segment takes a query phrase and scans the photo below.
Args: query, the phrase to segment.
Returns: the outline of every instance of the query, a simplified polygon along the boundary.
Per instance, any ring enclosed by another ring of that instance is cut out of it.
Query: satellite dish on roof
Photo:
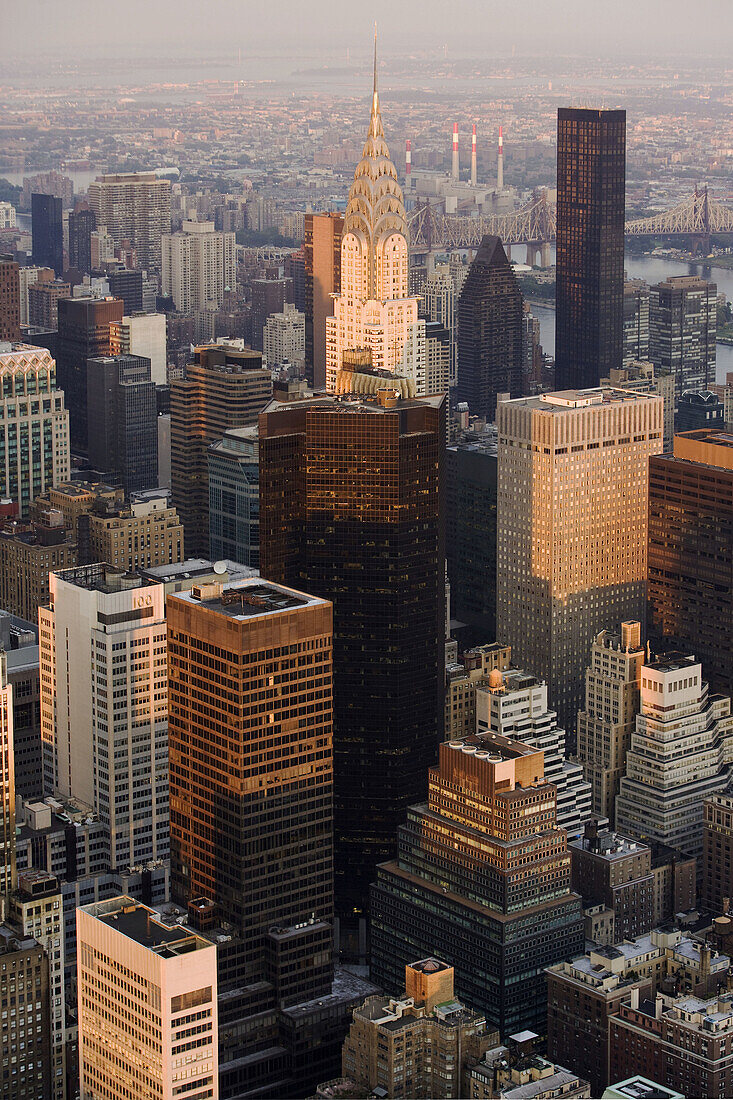
[[[226,574],[227,570],[227,564],[224,560],[220,560],[215,562],[213,567],[214,573],[218,575],[222,575]]]

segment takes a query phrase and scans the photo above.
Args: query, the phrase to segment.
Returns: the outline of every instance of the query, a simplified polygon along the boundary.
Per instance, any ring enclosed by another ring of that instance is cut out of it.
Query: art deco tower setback
[[[337,373],[342,365],[344,351],[355,348],[370,348],[373,367],[411,379],[418,395],[425,393],[425,325],[418,317],[418,299],[408,294],[408,259],[407,228],[402,192],[384,135],[377,86],[377,64],[375,39],[373,100],[368,134],[351,188],[342,231],[340,292],[334,299],[334,316],[326,318],[326,389],[335,392]]]
[[[556,365],[557,389],[593,387],[614,368],[620,368],[623,357],[624,248],[626,111],[583,108],[560,108],[558,112],[557,152]]]

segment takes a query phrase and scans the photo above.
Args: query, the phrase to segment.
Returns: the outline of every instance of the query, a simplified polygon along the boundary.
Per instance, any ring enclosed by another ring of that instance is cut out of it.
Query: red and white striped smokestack
[[[503,188],[503,129],[500,125],[499,134],[499,141],[497,167],[497,190],[501,191]]]
[[[473,123],[472,134],[471,157],[471,183],[474,188],[477,184],[477,164],[476,125]]]
[[[405,175],[406,183],[409,185],[411,178],[411,143],[410,139],[406,139],[405,154]]]
[[[454,123],[453,135],[452,158],[452,168],[451,175],[454,180],[459,180],[459,160],[458,137],[458,124]]]

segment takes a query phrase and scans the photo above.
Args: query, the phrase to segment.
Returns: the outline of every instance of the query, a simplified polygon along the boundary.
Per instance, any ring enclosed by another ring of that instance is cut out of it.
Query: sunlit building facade
[[[403,196],[384,135],[376,79],[376,45],[372,108],[368,133],[361,160],[356,169],[345,216],[341,248],[341,292],[335,297],[333,317],[326,317],[326,389],[335,393],[337,372],[341,369],[344,351],[355,348],[368,348],[372,353],[372,367],[411,379],[417,395],[426,393],[424,321],[418,318],[418,298],[409,296],[407,230]]]

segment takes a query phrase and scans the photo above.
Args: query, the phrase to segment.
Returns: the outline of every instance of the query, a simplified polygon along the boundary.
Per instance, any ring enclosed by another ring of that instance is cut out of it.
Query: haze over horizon
[[[682,0],[641,4],[628,0],[615,0],[603,7],[578,0],[527,0],[520,6],[490,5],[481,0],[405,0],[399,5],[379,0],[363,6],[344,24],[344,4],[335,0],[315,0],[307,5],[287,0],[275,5],[255,0],[243,4],[228,0],[208,0],[204,17],[198,0],[127,0],[124,22],[92,0],[71,0],[63,5],[40,0],[15,9],[4,30],[5,58],[39,54],[64,60],[72,49],[77,60],[80,44],[92,55],[118,54],[122,47],[142,56],[149,52],[169,57],[183,52],[242,49],[243,55],[268,50],[324,53],[350,49],[355,59],[366,53],[375,18],[380,27],[380,51],[384,57],[409,54],[413,50],[446,50],[466,56],[508,54],[576,54],[599,57],[725,56],[730,39],[724,32],[731,19],[728,0],[703,0],[695,6],[695,19],[690,19],[690,5]],[[44,32],[39,43],[39,19]]]

